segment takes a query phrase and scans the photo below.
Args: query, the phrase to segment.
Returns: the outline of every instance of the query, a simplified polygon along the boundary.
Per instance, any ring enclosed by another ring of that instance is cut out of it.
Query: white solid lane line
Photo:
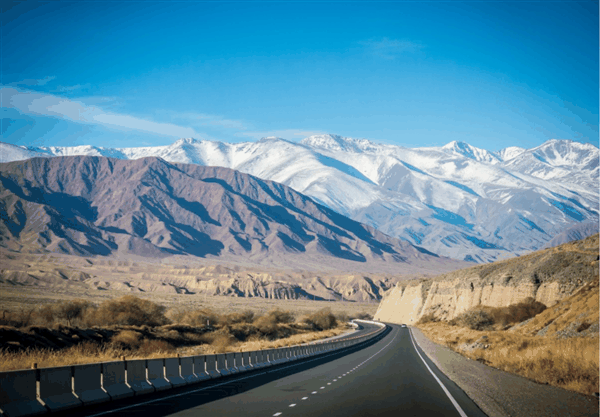
[[[412,334],[412,332],[409,328],[409,334],[411,338],[412,343],[417,353],[429,371],[441,387],[457,410],[461,417],[467,417],[466,413],[462,409],[447,389],[434,373],[431,369],[427,364],[419,352],[416,346]]]

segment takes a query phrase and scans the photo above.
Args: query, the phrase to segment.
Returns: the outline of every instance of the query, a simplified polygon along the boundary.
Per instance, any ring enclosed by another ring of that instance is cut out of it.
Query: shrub
[[[276,320],[273,316],[267,315],[263,315],[265,316],[260,316],[254,320],[254,325],[261,334],[268,335],[273,335],[277,333],[278,328],[278,324]]]
[[[430,314],[424,315],[418,320],[418,324],[425,324],[439,321],[439,319],[435,317],[431,312]]]
[[[295,320],[294,316],[291,312],[287,311],[283,311],[276,308],[271,310],[265,315],[268,317],[276,323],[291,323]]]
[[[544,311],[546,306],[530,297],[529,297],[519,303],[513,304],[506,307],[486,308],[493,318],[495,323],[500,324],[504,326],[519,323],[529,319]]]
[[[454,319],[453,321],[462,326],[467,327],[474,330],[482,330],[489,327],[493,326],[494,320],[492,316],[486,311],[482,309],[472,309],[463,313]]]
[[[340,312],[338,312],[335,316],[336,320],[340,322],[345,323],[349,321],[350,319],[349,315],[344,311]]]
[[[123,330],[118,333],[112,337],[111,341],[113,345],[117,348],[121,349],[136,350],[142,345],[143,340],[143,336],[138,332],[130,330]]]
[[[314,329],[319,331],[326,330],[333,328],[337,326],[337,320],[329,308],[324,308],[303,318],[303,321]]]
[[[152,355],[166,353],[170,353],[175,351],[175,347],[169,343],[163,340],[151,339],[144,339],[138,349],[136,353],[140,355]]]
[[[250,310],[247,310],[241,313],[231,313],[227,315],[223,318],[223,322],[227,324],[248,323],[252,323],[254,320],[254,312]]]
[[[189,312],[185,313],[180,320],[182,324],[187,324],[193,326],[201,327],[202,326],[213,327],[219,324],[223,319],[216,313],[209,309],[204,309],[196,310]]]
[[[358,313],[351,316],[350,319],[373,320],[373,315],[370,314],[365,312],[360,312],[362,313]]]
[[[220,334],[216,336],[215,336],[211,344],[217,353],[225,352],[234,342],[235,344],[235,340],[231,335],[225,334]]]
[[[166,308],[150,301],[141,299],[133,296],[125,296],[120,298],[104,302],[96,309],[86,315],[86,322],[91,325],[101,326],[104,325],[129,325],[140,326],[145,325],[153,327],[163,325],[169,323],[164,314]]]
[[[66,321],[67,326],[71,326],[75,321],[81,321],[85,314],[89,309],[93,307],[91,303],[87,301],[79,299],[80,300],[66,301],[60,302],[56,304],[51,307],[53,314],[53,318],[55,318]]]
[[[0,320],[0,325],[15,327],[17,328],[30,326],[34,320],[35,312],[35,308],[31,307],[27,308],[23,307],[19,311],[2,310],[2,316]]]

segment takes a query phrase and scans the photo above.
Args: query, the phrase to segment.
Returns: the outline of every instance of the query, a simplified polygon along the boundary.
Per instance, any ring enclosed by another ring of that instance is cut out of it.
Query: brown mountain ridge
[[[226,168],[170,163],[155,157],[129,161],[102,157],[74,156],[70,157],[43,158],[0,164],[0,247],[13,252],[34,253],[51,252],[82,256],[140,256],[159,259],[172,256],[191,256],[199,258],[242,259],[253,264],[333,268],[344,270],[370,268],[398,269],[398,273],[441,272],[460,268],[464,263],[439,257],[413,245],[390,237],[372,228],[349,219],[280,184],[264,180]]]

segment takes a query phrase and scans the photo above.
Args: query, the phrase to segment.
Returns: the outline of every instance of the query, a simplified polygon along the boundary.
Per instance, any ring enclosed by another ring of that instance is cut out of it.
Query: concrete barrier
[[[217,354],[216,357],[216,367],[219,373],[223,376],[228,376],[230,373],[228,369],[227,370],[226,358],[226,354]]]
[[[277,349],[271,349],[269,355],[269,361],[272,365],[276,365],[279,364],[279,350]]]
[[[180,371],[181,377],[185,380],[186,384],[191,384],[195,383],[199,381],[194,369],[194,357],[184,357],[180,359]]]
[[[250,354],[250,362],[253,369],[259,369],[263,367],[261,363],[261,360],[262,356],[260,355],[260,351],[252,351],[248,354]]]
[[[126,384],[133,390],[135,395],[140,395],[154,392],[154,387],[147,381],[146,360],[144,359],[140,359],[136,360],[128,360],[126,364]]]
[[[269,350],[263,350],[259,353],[261,360],[261,365],[264,367],[268,367],[272,365],[269,362]]]
[[[96,364],[77,365],[73,367],[73,390],[77,397],[86,405],[95,404],[110,401],[111,397],[102,389],[102,367],[100,363],[94,363]]]
[[[198,380],[198,381],[202,381],[210,379],[211,377],[207,371],[206,362],[207,357],[203,355],[198,356],[194,356],[194,372]]]
[[[235,353],[234,358],[235,362],[235,366],[239,373],[240,372],[244,372],[248,370],[245,368],[244,367],[243,361],[243,357],[241,352],[237,352],[239,353]]]
[[[134,392],[126,383],[125,367],[126,363],[125,361],[118,361],[114,362],[106,362],[102,363],[102,388],[110,395],[113,400],[133,396]]]
[[[287,362],[287,357],[286,348],[280,348],[278,349],[279,353],[279,361],[280,363],[284,363]]]
[[[268,366],[272,366],[275,364],[274,361],[275,360],[274,356],[275,352],[273,349],[268,349],[270,350],[265,351],[265,358],[267,361]]]
[[[214,379],[214,378],[218,378],[222,376],[218,369],[217,368],[217,356],[219,355],[207,355],[206,358],[206,370],[210,377]]]
[[[165,368],[165,375],[166,379],[170,382],[173,387],[177,387],[186,385],[186,380],[182,378],[180,371],[180,365],[179,358],[164,358]]]
[[[249,371],[253,369],[253,367],[251,363],[251,352],[243,352],[242,355],[241,364],[242,362],[241,370],[245,371]]]
[[[77,398],[73,392],[72,377],[72,366],[65,367],[43,368],[39,370],[40,393],[40,397],[44,404],[52,411],[64,410],[77,407],[84,404]]]
[[[240,371],[236,368],[235,363],[235,354],[233,353],[227,353],[226,355],[225,353],[226,366],[226,370],[229,375],[236,374]]]
[[[148,380],[154,387],[156,391],[159,391],[171,388],[171,384],[165,379],[164,366],[164,359],[147,359],[147,376]]]
[[[15,417],[27,415],[36,415],[46,413],[47,409],[37,400],[37,370],[22,370],[20,371],[0,372],[0,409],[6,414],[11,417]]]
[[[309,345],[259,351],[194,357],[123,361],[63,367],[7,372],[0,372],[0,413],[9,417],[40,414],[45,412],[63,410],[82,405],[94,404],[114,399],[151,392],[211,378],[217,378],[223,375],[259,368],[289,361],[363,343],[374,338],[380,338],[385,329],[385,325],[381,325],[380,329],[367,335],[332,342],[318,343]]]

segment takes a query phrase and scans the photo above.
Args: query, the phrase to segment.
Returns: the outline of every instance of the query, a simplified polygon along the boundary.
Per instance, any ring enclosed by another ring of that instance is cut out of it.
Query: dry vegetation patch
[[[517,333],[502,331],[479,331],[464,327],[460,327],[441,322],[420,324],[419,328],[433,341],[447,346],[468,357],[499,369],[526,377],[541,383],[545,383],[589,395],[598,392],[599,376],[599,337],[560,339],[548,337],[525,336]]]
[[[125,296],[117,299],[111,299],[97,305],[81,300],[62,301],[27,310],[5,311],[0,322],[0,370],[24,369],[34,362],[43,367],[113,360],[124,356],[129,358],[158,357],[179,354],[199,354],[261,349],[302,343],[339,334],[348,330],[348,325],[328,309],[323,309],[298,318],[290,311],[274,308],[263,314],[258,314],[250,310],[220,314],[208,308],[195,309],[167,308],[150,301],[131,296]],[[361,317],[370,317],[364,312]]]
[[[598,280],[594,280],[549,309],[530,300],[503,308],[477,307],[462,314],[449,322],[437,321],[433,315],[424,316],[417,325],[428,337],[438,343],[443,344],[468,357],[505,371],[518,374],[541,383],[545,383],[590,395],[598,392],[600,371],[599,356],[600,351],[598,329],[599,305],[599,289]]]

